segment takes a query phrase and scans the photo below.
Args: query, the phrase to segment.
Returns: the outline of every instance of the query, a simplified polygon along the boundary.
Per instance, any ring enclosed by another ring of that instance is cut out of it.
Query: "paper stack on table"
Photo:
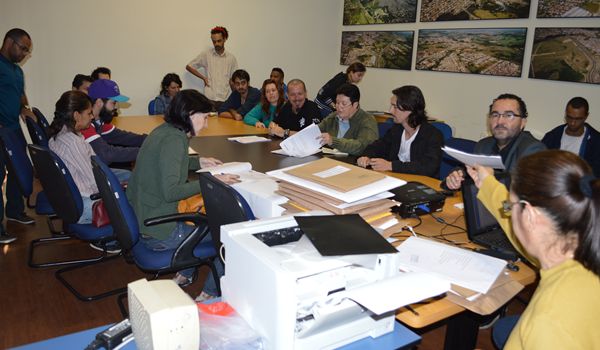
[[[229,137],[228,139],[229,141],[233,141],[244,144],[254,143],[261,142],[269,142],[272,140],[261,136],[251,135],[253,136],[247,136]]]

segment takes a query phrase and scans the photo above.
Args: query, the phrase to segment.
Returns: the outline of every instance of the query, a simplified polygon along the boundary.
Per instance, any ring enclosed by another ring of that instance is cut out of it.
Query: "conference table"
[[[209,117],[208,127],[198,136],[190,139],[190,147],[203,156],[213,156],[225,162],[240,161],[247,161],[251,163],[254,170],[262,172],[304,163],[324,157],[319,154],[302,158],[288,157],[270,152],[279,148],[280,138],[269,136],[266,130],[247,125],[239,121],[214,117]],[[396,316],[399,321],[415,329],[421,329],[446,319],[448,325],[445,348],[449,349],[474,348],[479,324],[470,318],[464,308],[443,297],[426,302],[412,305],[408,308],[399,309]],[[421,222],[415,231],[423,236],[438,237],[444,227],[444,238],[461,246],[476,247],[468,241],[465,230],[450,229],[437,221],[431,215],[421,216]],[[147,133],[162,123],[162,116],[139,116],[135,117],[117,117],[114,122],[117,127],[130,131]],[[435,214],[449,223],[464,228],[465,224],[463,210],[456,206],[462,202],[462,196],[458,193],[451,197],[447,197],[442,211]],[[524,285],[532,284],[536,279],[536,272],[526,264],[518,262],[519,271],[506,271],[512,279]],[[440,180],[425,176],[387,172],[387,174],[408,181],[417,181],[439,190]],[[269,142],[242,144],[226,139],[234,135],[259,135],[269,138]],[[355,163],[355,156],[326,156],[346,162]],[[413,226],[419,222],[415,219],[400,219],[401,223]],[[399,233],[400,242],[409,235]]]

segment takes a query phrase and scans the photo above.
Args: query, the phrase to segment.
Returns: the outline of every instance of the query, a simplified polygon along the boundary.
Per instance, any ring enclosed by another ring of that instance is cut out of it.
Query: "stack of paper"
[[[260,142],[267,142],[272,141],[269,139],[264,137],[258,136],[252,135],[254,136],[249,136],[229,137],[228,139],[229,141],[233,141],[244,144]]]
[[[311,124],[311,125],[289,137],[280,143],[281,149],[272,151],[274,153],[296,157],[305,157],[320,152],[321,145],[320,140],[321,133],[319,127],[315,124]]]

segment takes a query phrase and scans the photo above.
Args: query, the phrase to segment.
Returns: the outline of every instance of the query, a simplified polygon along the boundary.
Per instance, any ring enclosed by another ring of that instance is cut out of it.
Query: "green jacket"
[[[200,186],[198,181],[188,182],[188,174],[189,170],[199,169],[199,159],[188,155],[189,140],[186,134],[167,123],[164,123],[152,131],[143,143],[136,160],[136,165],[128,184],[127,196],[137,216],[140,232],[159,239],[167,239],[175,227],[176,223],[169,223],[146,227],[143,223],[144,219],[170,214],[177,213],[177,206],[179,201],[200,193]]]
[[[339,126],[336,112],[331,113],[322,121],[318,124],[321,131],[326,132],[333,136],[332,139],[333,140],[332,147],[342,152],[357,156],[361,155],[365,148],[374,141],[378,139],[378,129],[376,120],[372,115],[359,108],[357,112],[349,119],[350,127],[346,134],[341,138],[336,137]]]

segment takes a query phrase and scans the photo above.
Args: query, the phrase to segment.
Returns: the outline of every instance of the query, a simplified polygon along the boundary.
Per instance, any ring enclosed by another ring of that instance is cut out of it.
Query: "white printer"
[[[403,305],[423,299],[422,294],[414,300],[401,299],[399,289],[407,289],[406,275],[399,272],[397,254],[381,254],[322,257],[308,238],[301,233],[294,218],[290,216],[254,221],[221,226],[221,237],[226,253],[225,275],[221,279],[223,300],[230,304],[263,338],[267,349],[327,349],[336,348],[368,336],[377,337],[393,330],[395,309]],[[431,296],[442,293],[450,286],[444,282],[434,281],[428,284]]]

